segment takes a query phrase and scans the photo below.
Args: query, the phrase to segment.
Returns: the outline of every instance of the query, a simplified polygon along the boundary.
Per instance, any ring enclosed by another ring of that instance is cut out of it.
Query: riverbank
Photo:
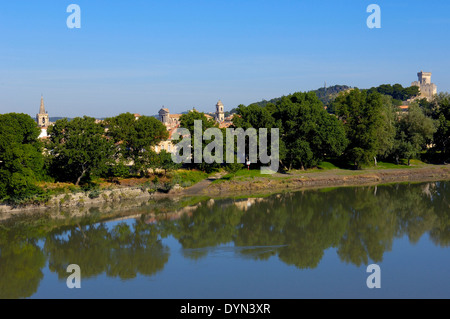
[[[213,183],[203,190],[201,194],[211,196],[228,196],[274,192],[286,190],[296,190],[310,188],[337,187],[356,186],[363,186],[392,183],[413,182],[428,182],[446,180],[450,180],[450,165],[424,165],[423,167],[394,169],[369,169],[357,171],[340,169],[300,171],[284,174],[262,175],[237,177],[226,180],[219,180]]]
[[[242,196],[254,196],[258,194],[263,194],[314,188],[376,185],[381,184],[411,182],[426,182],[450,180],[450,164],[448,165],[422,165],[418,167],[379,169],[367,169],[358,171],[339,169],[296,171],[284,174],[262,175],[257,171],[247,171],[243,170],[241,175],[232,176],[219,173],[209,177],[190,187],[184,188],[178,185],[167,192],[161,192],[150,190],[142,186],[126,187],[117,187],[99,190],[97,196],[93,197],[91,193],[83,192],[67,193],[54,196],[45,204],[20,206],[16,207],[7,205],[0,205],[0,220],[15,214],[39,210],[49,210],[53,209],[64,210],[78,210],[82,212],[92,207],[105,205],[112,206],[118,205],[123,202],[134,202],[138,205],[153,199],[171,198],[177,200],[182,197],[202,196],[213,197]]]

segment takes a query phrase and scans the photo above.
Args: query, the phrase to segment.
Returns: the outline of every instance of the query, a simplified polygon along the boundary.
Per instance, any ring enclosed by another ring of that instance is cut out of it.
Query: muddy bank
[[[308,188],[338,187],[345,186],[359,186],[406,182],[428,182],[435,181],[450,180],[450,165],[442,165],[442,166],[419,168],[401,169],[387,169],[360,171],[353,171],[331,170],[329,171],[290,175],[277,174],[274,176],[249,178],[242,180],[221,181],[217,183],[213,183],[203,190],[203,194],[211,196],[218,196],[239,195],[255,193],[259,194],[287,190],[294,190]]]
[[[70,210],[71,215],[82,215],[92,208],[97,208],[108,214],[113,210],[119,210],[124,208],[129,209],[135,207],[140,207],[150,200],[169,197],[173,199],[181,197],[177,195],[182,189],[177,188],[167,193],[157,192],[150,192],[146,189],[141,187],[129,187],[127,188],[108,189],[100,190],[94,198],[91,193],[87,192],[67,193],[54,196],[45,204],[20,206],[0,205],[0,220],[7,219],[16,214],[32,214],[38,211],[48,211],[54,214],[63,213]]]
[[[89,209],[98,208],[104,212],[109,213],[114,210],[127,209],[144,205],[150,200],[167,198],[176,201],[180,198],[198,196],[216,197],[237,196],[254,196],[260,194],[274,193],[287,190],[297,190],[311,188],[372,185],[403,182],[426,182],[450,180],[450,164],[441,166],[430,166],[423,168],[399,169],[392,169],[357,171],[334,170],[291,174],[277,174],[264,177],[247,178],[243,180],[236,179],[229,181],[220,180],[221,175],[203,181],[189,188],[184,189],[178,186],[167,193],[157,192],[150,192],[146,189],[141,187],[132,187],[100,190],[96,197],[92,199],[92,194],[83,192],[62,194],[52,197],[46,204],[15,207],[7,205],[0,205],[0,220],[7,219],[16,214],[25,214],[40,211],[55,211],[59,213],[70,210],[71,214],[85,214]]]

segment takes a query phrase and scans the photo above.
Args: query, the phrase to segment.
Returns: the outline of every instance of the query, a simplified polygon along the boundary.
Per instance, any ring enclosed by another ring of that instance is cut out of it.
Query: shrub
[[[94,199],[99,197],[101,193],[99,189],[95,189],[91,191],[88,196],[90,199]]]

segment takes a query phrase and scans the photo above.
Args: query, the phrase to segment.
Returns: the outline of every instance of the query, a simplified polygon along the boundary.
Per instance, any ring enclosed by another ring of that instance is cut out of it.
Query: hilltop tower
[[[49,118],[49,116],[45,109],[44,103],[43,96],[41,96],[40,108],[39,112],[36,116],[36,119],[38,126],[43,127],[48,127],[50,123]]]
[[[432,73],[430,72],[426,72],[420,71],[422,72],[417,73],[418,77],[418,81],[412,82],[411,86],[418,86],[420,90],[421,95],[420,96],[421,98],[425,98],[428,100],[432,100],[432,99],[437,92],[437,85],[431,82],[431,77]]]
[[[223,103],[219,100],[216,105],[215,120],[219,122],[223,122],[225,118],[224,113],[224,107]]]

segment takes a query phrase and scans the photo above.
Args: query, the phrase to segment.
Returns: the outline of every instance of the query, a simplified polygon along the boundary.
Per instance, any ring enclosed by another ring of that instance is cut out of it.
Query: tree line
[[[383,94],[374,89],[362,90],[356,88],[339,94],[331,104],[332,113],[326,111],[322,103],[314,93],[296,93],[283,97],[276,103],[268,103],[264,108],[254,103],[248,106],[240,105],[233,122],[236,127],[249,128],[278,128],[280,132],[280,164],[285,170],[310,168],[316,166],[320,161],[334,159],[343,167],[352,167],[360,170],[364,165],[377,164],[378,159],[398,164],[402,158],[409,164],[411,159],[419,159],[442,163],[450,162],[450,95],[442,92],[430,102],[420,100],[411,103],[406,111],[396,106],[392,96]]]
[[[176,168],[176,164],[172,162],[170,153],[163,150],[157,155],[153,148],[161,141],[168,139],[168,131],[164,125],[154,117],[141,116],[137,120],[133,114],[126,113],[97,122],[94,118],[86,116],[72,119],[60,119],[48,128],[48,139],[39,139],[40,131],[35,122],[29,115],[14,113],[0,115],[0,201],[15,202],[26,201],[32,199],[45,199],[45,192],[36,185],[39,181],[58,182],[68,182],[77,185],[84,185],[89,184],[94,176],[109,178],[114,177],[127,177],[131,175],[145,175],[149,168],[166,170]]]
[[[410,160],[415,158],[438,163],[448,163],[450,159],[450,95],[442,92],[430,102],[422,100],[410,103],[408,112],[397,107],[392,96],[381,93],[375,89],[361,90],[356,88],[339,93],[330,106],[334,113],[329,112],[314,92],[292,94],[281,98],[276,102],[261,106],[257,104],[239,105],[233,120],[233,128],[278,128],[280,133],[279,149],[280,168],[284,170],[313,168],[324,160],[334,161],[342,167],[360,169],[365,165],[376,164],[380,160],[399,164],[403,159],[410,165]],[[157,118],[145,116],[137,118],[131,113],[124,113],[100,122],[91,117],[79,117],[71,120],[61,119],[48,128],[48,139],[39,139],[40,129],[29,115],[14,113],[0,115],[0,201],[18,201],[46,196],[45,192],[37,186],[38,181],[67,182],[77,185],[89,184],[94,176],[109,178],[136,176],[144,176],[152,169],[172,170],[181,167],[172,161],[171,154],[164,150],[156,154],[154,147],[170,137],[166,128]],[[219,126],[215,121],[198,112],[190,112],[180,117],[180,127],[187,128],[194,139],[194,120],[201,120],[203,133],[206,129]],[[223,167],[230,172],[243,168],[242,164],[202,163],[189,165],[207,173]],[[203,140],[203,149],[212,140]]]

